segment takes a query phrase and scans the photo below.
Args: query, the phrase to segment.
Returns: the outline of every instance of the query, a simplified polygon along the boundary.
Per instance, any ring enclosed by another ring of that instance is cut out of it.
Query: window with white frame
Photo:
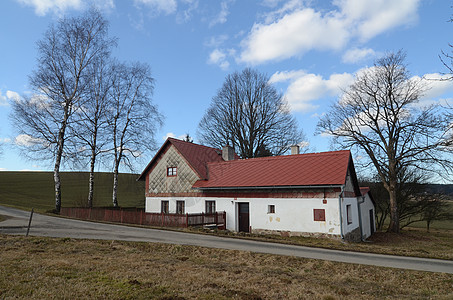
[[[173,177],[177,175],[177,167],[167,167],[167,176],[169,177]]]

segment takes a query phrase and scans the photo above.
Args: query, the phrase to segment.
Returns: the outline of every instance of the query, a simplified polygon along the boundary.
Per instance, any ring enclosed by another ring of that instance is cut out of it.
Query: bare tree
[[[74,120],[70,127],[71,132],[76,138],[70,141],[76,145],[72,147],[78,151],[75,151],[77,158],[82,159],[87,157],[89,161],[89,178],[88,207],[93,207],[94,181],[94,172],[98,157],[108,151],[107,146],[109,144],[108,133],[107,111],[109,103],[109,92],[112,86],[113,76],[114,70],[108,56],[103,56],[93,61],[87,68],[89,81],[87,84],[87,91],[83,100],[78,106],[74,115]]]
[[[37,68],[29,78],[33,95],[14,102],[12,117],[15,126],[21,134],[28,136],[31,145],[32,155],[54,161],[55,203],[55,211],[59,213],[61,206],[60,166],[66,150],[65,145],[67,127],[78,104],[86,95],[86,88],[89,78],[86,71],[88,66],[97,58],[108,55],[111,45],[115,42],[107,37],[108,23],[97,10],[91,10],[79,17],[63,18],[55,25],[51,25],[49,29],[38,43],[38,55]]]
[[[227,76],[222,87],[213,98],[210,106],[199,124],[198,131],[201,142],[211,146],[220,148],[228,143],[243,158],[248,158],[269,155],[279,155],[288,150],[289,146],[302,142],[304,137],[302,131],[298,130],[297,122],[291,114],[287,105],[283,98],[270,83],[267,76],[252,69],[246,68],[241,73],[236,72]]]
[[[356,76],[355,83],[348,88],[338,103],[333,105],[330,110],[318,123],[318,132],[322,132],[332,135],[340,147],[349,149],[354,147],[364,154],[367,166],[374,166],[382,183],[389,194],[390,204],[390,223],[388,231],[399,232],[400,228],[398,210],[397,191],[398,177],[403,170],[416,168],[428,171],[433,171],[432,163],[442,162],[445,166],[451,163],[444,159],[442,152],[448,144],[444,134],[447,123],[447,119],[443,118],[436,106],[424,107],[417,104],[425,89],[421,80],[411,79],[408,71],[404,63],[405,55],[401,50],[396,53],[391,53],[376,61],[374,67],[365,70]]]
[[[162,125],[163,118],[156,107],[151,100],[153,89],[154,80],[151,76],[149,65],[137,63],[131,65],[121,64],[118,63],[115,67],[114,73],[115,75],[109,95],[111,101],[108,119],[112,138],[112,149],[114,156],[114,165],[113,192],[112,196],[113,206],[118,207],[117,191],[118,185],[118,173],[121,164],[133,170],[132,160],[140,156],[145,152],[156,148],[155,135],[156,129]]]

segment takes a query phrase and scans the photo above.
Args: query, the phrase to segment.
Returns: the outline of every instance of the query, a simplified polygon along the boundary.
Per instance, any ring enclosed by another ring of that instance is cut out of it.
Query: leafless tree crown
[[[344,93],[340,99],[318,123],[318,133],[326,133],[332,136],[339,147],[348,149],[355,148],[363,154],[365,165],[372,165],[376,170],[380,179],[390,195],[391,213],[392,222],[388,230],[399,231],[398,216],[396,201],[396,187],[400,173],[411,168],[421,169],[426,171],[433,170],[433,163],[440,163],[446,167],[450,162],[445,158],[444,153],[448,146],[448,141],[445,137],[445,129],[448,122],[435,105],[426,106],[418,102],[425,91],[426,87],[421,79],[412,79],[404,63],[406,53],[399,51],[395,53],[390,53],[375,62],[374,67],[365,70],[358,74],[355,81]]]
[[[292,116],[284,99],[269,82],[269,77],[255,70],[247,68],[240,72],[236,72],[227,76],[222,87],[213,98],[210,106],[199,124],[198,134],[202,143],[220,148],[228,143],[243,158],[247,158],[271,155],[279,155],[286,151],[290,145],[302,142],[304,136],[298,128],[296,120]]]

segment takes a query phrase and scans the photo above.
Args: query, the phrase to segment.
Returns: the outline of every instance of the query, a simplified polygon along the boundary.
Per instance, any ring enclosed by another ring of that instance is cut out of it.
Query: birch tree
[[[425,90],[422,80],[411,78],[409,73],[404,63],[405,54],[400,51],[396,53],[391,53],[376,61],[374,67],[365,70],[357,75],[354,83],[346,90],[341,98],[318,123],[318,132],[326,133],[332,136],[341,148],[349,149],[354,147],[362,153],[365,161],[365,166],[373,166],[376,170],[380,180],[389,194],[390,208],[390,224],[387,231],[396,232],[400,231],[397,191],[398,178],[404,170],[418,169],[426,172],[433,171],[435,163],[439,163],[445,166],[451,164],[445,157],[443,152],[449,143],[445,135],[445,130],[448,125],[448,121],[439,111],[438,106],[422,106],[419,101]]]
[[[27,96],[13,103],[12,119],[21,137],[26,137],[29,141],[27,149],[34,158],[44,158],[54,162],[55,206],[55,211],[59,213],[61,206],[60,166],[66,154],[67,127],[70,123],[76,107],[86,95],[88,79],[87,68],[96,58],[108,55],[114,41],[108,38],[108,23],[97,10],[90,10],[81,16],[61,19],[55,24],[51,25],[41,40],[37,43],[38,51],[37,68],[29,78],[32,96]]]
[[[88,68],[88,75],[90,79],[87,84],[87,90],[85,98],[76,110],[74,121],[71,126],[71,131],[75,138],[70,142],[73,142],[76,155],[79,159],[83,159],[88,158],[89,164],[89,188],[87,206],[93,207],[94,184],[94,173],[96,164],[100,155],[106,154],[109,142],[108,129],[107,111],[109,104],[109,93],[112,86],[112,80],[114,76],[114,71],[109,57],[100,57],[91,64]]]
[[[297,122],[291,114],[288,106],[284,99],[269,82],[269,78],[264,74],[260,73],[255,70],[247,68],[240,72],[236,72],[227,76],[221,88],[213,98],[210,106],[201,120],[198,127],[198,134],[202,143],[215,147],[220,148],[227,144],[233,147],[236,153],[243,158],[247,158],[272,155],[279,155],[288,150],[290,146],[302,142],[304,138],[302,131],[298,129]]]
[[[112,149],[114,161],[113,170],[113,187],[112,200],[114,208],[118,206],[117,192],[118,186],[118,176],[119,170],[122,165],[133,170],[133,160],[143,155],[143,152],[156,149],[155,135],[156,129],[162,125],[163,116],[159,112],[157,108],[152,102],[152,97],[154,85],[154,80],[151,76],[150,66],[142,63],[126,64],[117,63],[115,67],[114,74],[115,74],[110,91],[109,96],[111,102],[108,119],[112,140]]]

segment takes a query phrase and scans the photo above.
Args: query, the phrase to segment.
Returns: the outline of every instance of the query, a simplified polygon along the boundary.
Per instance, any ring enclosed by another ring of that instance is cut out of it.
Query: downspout
[[[339,195],[339,205],[340,223],[340,231],[341,239],[344,240],[343,225],[342,207],[342,202],[341,202],[344,190],[344,185],[341,186],[341,191]]]

